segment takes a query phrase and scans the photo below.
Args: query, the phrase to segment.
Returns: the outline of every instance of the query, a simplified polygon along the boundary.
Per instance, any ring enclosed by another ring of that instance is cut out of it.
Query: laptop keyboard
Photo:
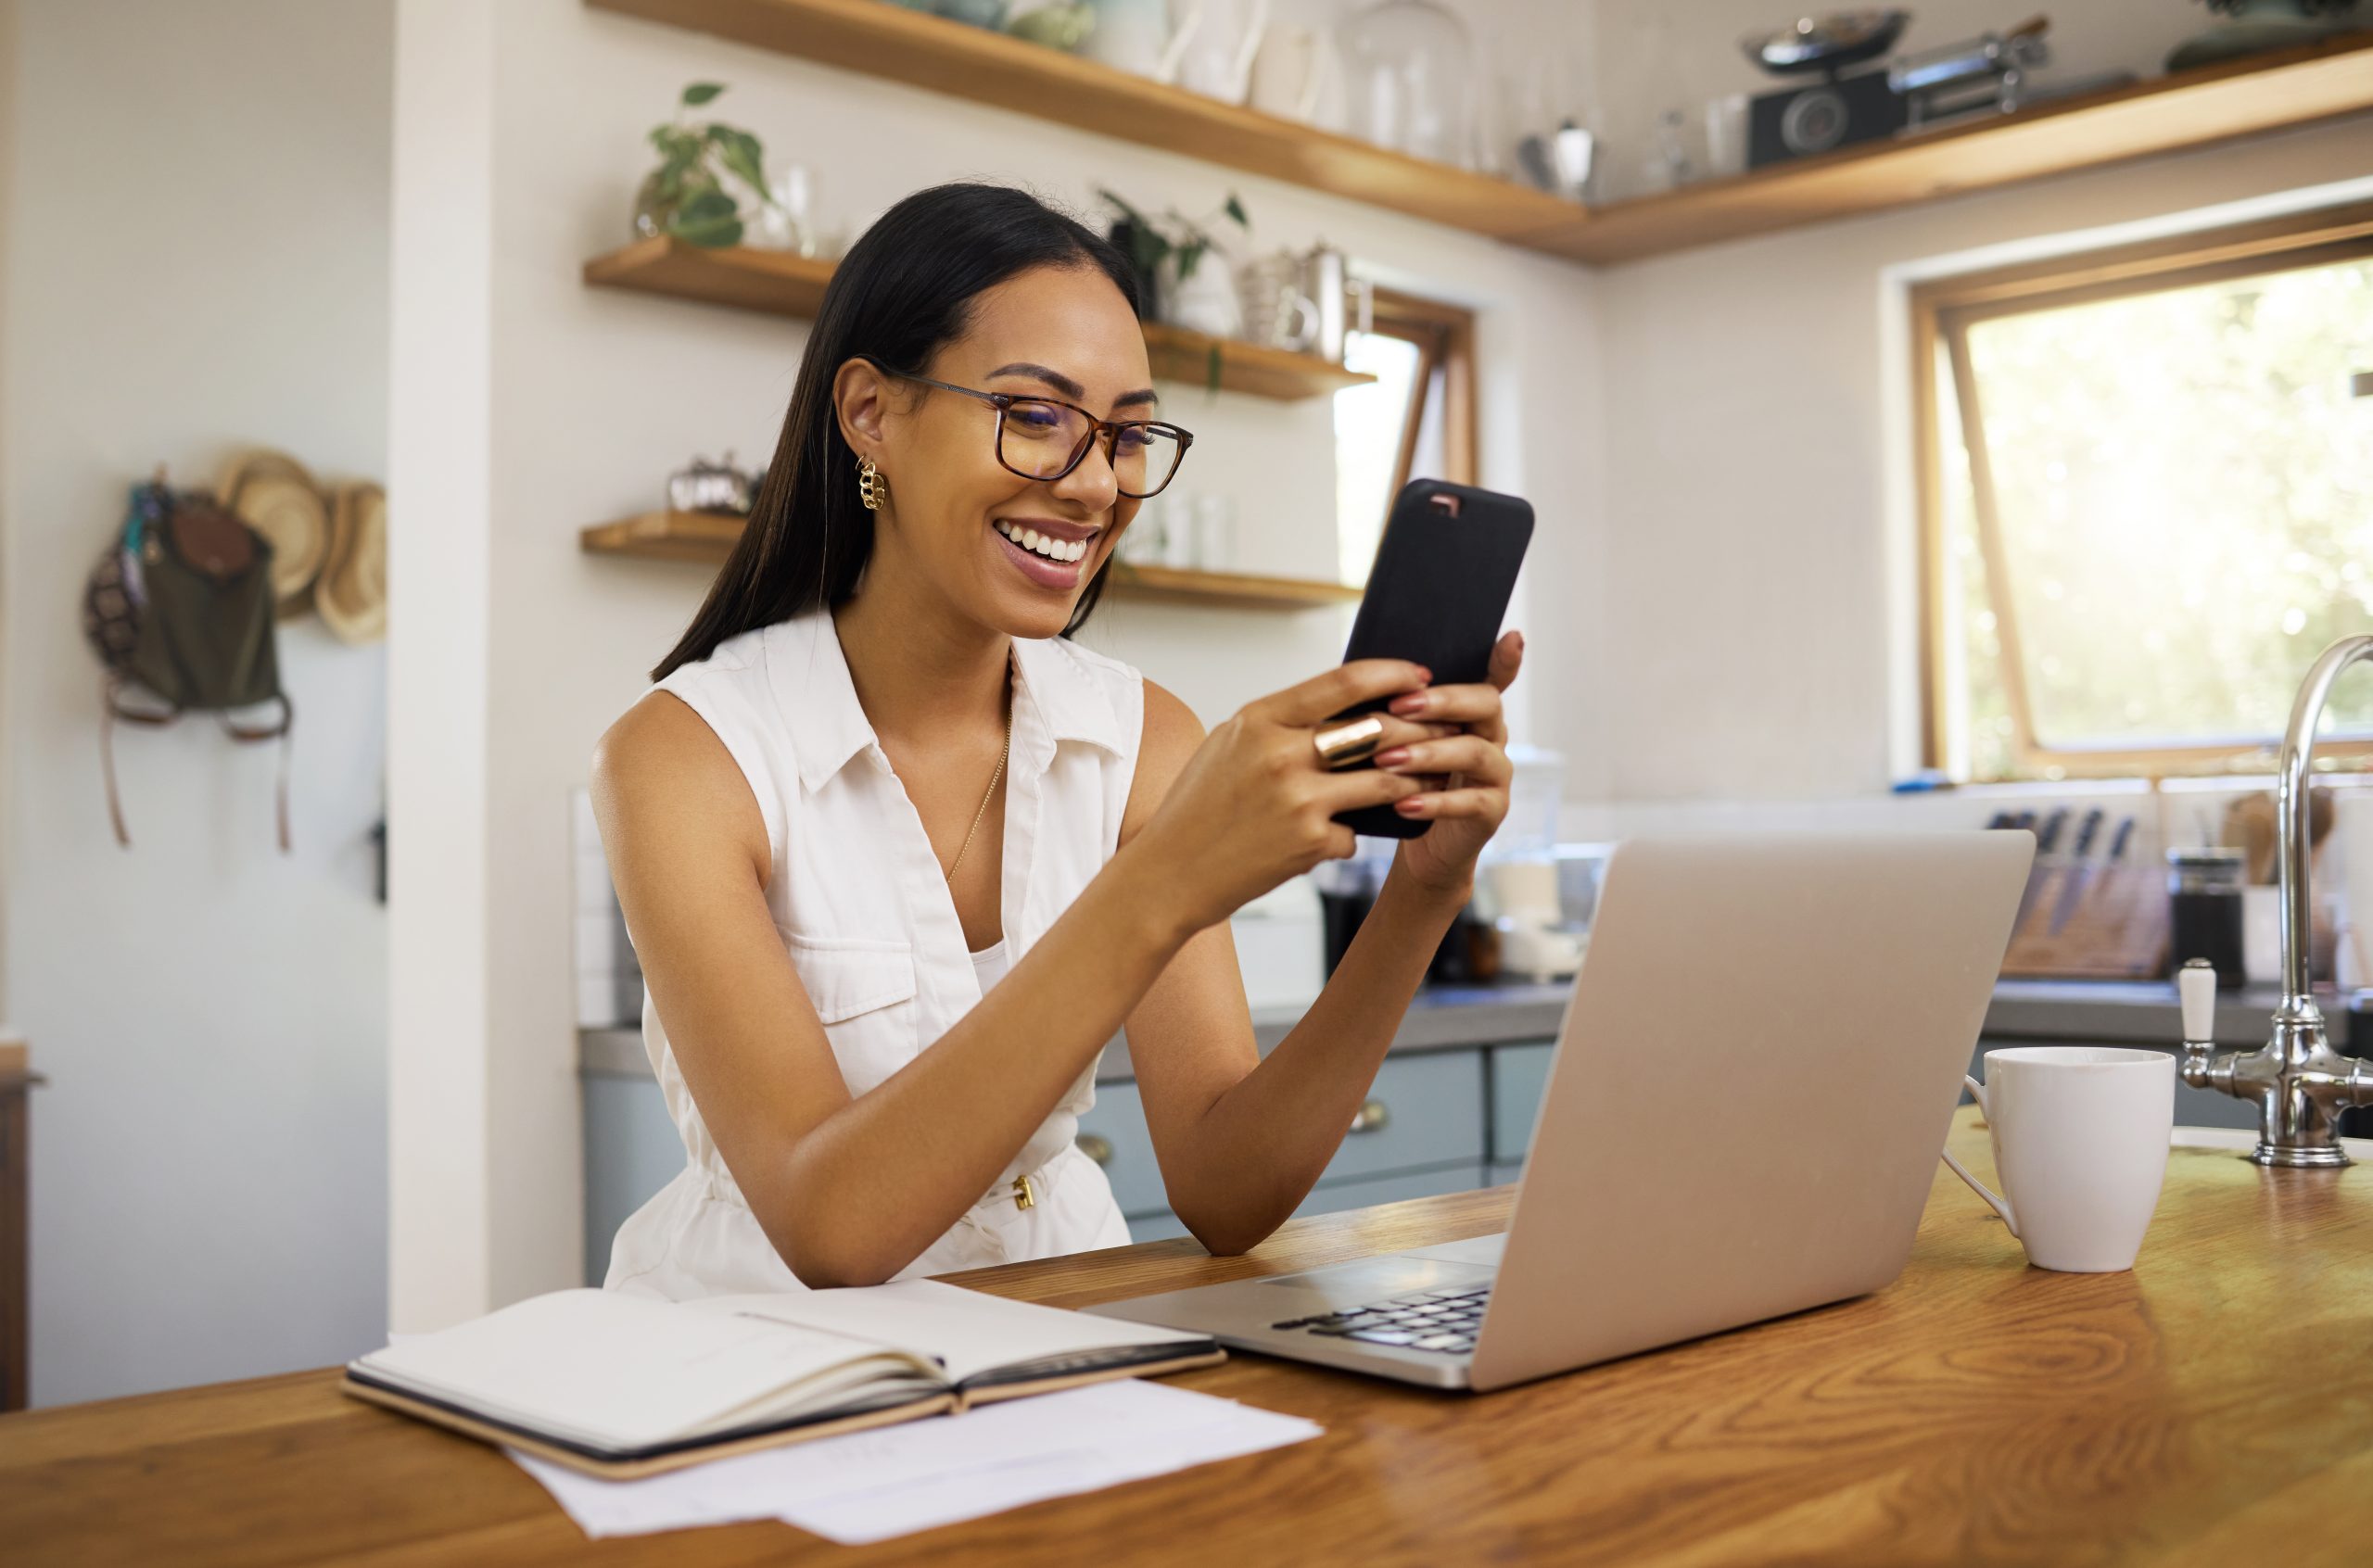
[[[1492,1287],[1485,1284],[1416,1293],[1322,1315],[1282,1321],[1271,1325],[1277,1330],[1301,1330],[1316,1335],[1448,1354],[1472,1352]]]

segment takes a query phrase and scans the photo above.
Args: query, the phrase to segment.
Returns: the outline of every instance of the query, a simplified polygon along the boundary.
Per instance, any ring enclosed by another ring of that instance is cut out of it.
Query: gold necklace
[[[945,879],[951,887],[954,875],[976,834],[1006,766],[1009,753],[1012,725],[1012,710],[1009,704],[1004,744],[1001,749],[1000,757],[975,816],[958,854],[944,869]]]

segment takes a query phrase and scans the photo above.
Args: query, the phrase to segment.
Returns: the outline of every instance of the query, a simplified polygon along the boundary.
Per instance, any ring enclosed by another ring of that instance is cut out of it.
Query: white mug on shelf
[[[2175,1057],[2163,1051],[2091,1046],[2037,1046],[1991,1050],[1985,1055],[1986,1082],[1964,1078],[1988,1124],[1997,1170],[2005,1191],[1999,1195],[1979,1182],[1948,1151],[1944,1161],[1999,1214],[2037,1267],[2062,1271],[2103,1272],[2131,1269],[2156,1208],[2167,1162],[2173,1122]]]

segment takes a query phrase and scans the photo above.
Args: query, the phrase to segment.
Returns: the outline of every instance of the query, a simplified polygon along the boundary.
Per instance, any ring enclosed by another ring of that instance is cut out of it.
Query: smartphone
[[[1378,657],[1407,659],[1430,669],[1436,685],[1480,683],[1487,678],[1490,654],[1500,631],[1533,526],[1533,509],[1520,498],[1437,480],[1414,480],[1401,490],[1389,517],[1346,649],[1345,661]],[[1400,838],[1420,837],[1432,823],[1401,816],[1388,804],[1339,814],[1335,819],[1363,835]],[[1390,697],[1348,708],[1329,723],[1387,707]]]

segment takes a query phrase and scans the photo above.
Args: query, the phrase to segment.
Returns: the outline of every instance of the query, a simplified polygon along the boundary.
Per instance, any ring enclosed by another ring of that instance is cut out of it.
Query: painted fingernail
[[[1408,762],[1411,750],[1405,746],[1394,746],[1374,755],[1373,762],[1376,766],[1386,768],[1395,767]]]
[[[1394,803],[1395,811],[1405,816],[1420,816],[1427,808],[1428,797],[1421,794],[1403,798]]]
[[[1390,711],[1397,715],[1409,715],[1423,712],[1428,704],[1429,699],[1428,694],[1424,692],[1411,692],[1395,698],[1390,704]]]

